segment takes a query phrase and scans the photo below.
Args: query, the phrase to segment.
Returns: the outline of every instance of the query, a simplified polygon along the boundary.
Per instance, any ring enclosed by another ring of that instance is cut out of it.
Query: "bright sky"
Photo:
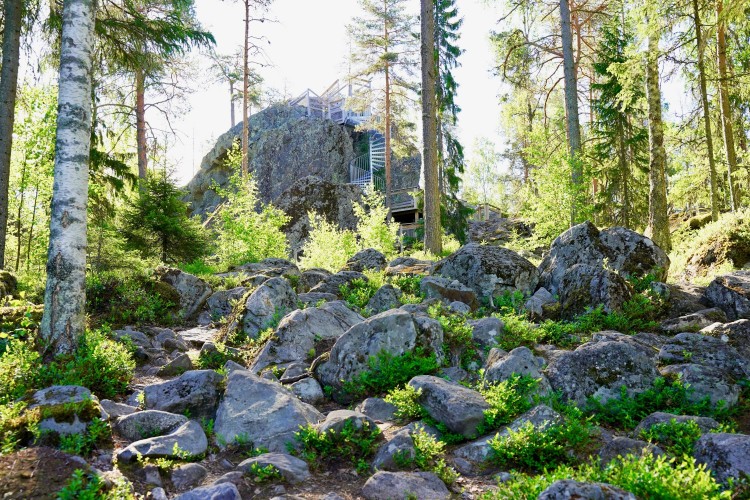
[[[264,34],[270,42],[266,47],[267,57],[274,66],[261,70],[266,85],[296,96],[308,88],[320,93],[339,77],[346,74],[346,57],[349,52],[345,26],[360,13],[356,0],[275,0],[268,15],[279,22],[253,26]],[[462,66],[454,73],[459,84],[458,103],[463,110],[459,117],[460,139],[469,149],[478,135],[498,139],[499,118],[498,95],[502,82],[491,74],[493,57],[487,36],[500,16],[496,9],[485,6],[484,0],[460,0],[459,10],[464,19],[460,46],[467,52],[461,57]],[[177,175],[180,183],[186,183],[197,169],[203,156],[212,146],[214,139],[226,131],[230,124],[227,86],[217,83],[209,85],[189,97],[191,111],[175,122],[179,141],[172,148],[172,161],[178,165]],[[233,53],[243,42],[243,9],[240,1],[196,0],[196,10],[199,21],[216,37],[218,53]],[[415,10],[419,3],[414,0]]]

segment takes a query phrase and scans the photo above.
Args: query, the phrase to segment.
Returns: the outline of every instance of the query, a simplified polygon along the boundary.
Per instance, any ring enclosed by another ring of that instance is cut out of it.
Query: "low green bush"
[[[484,413],[484,421],[479,430],[479,434],[484,434],[509,423],[519,416],[532,408],[534,399],[533,395],[537,388],[539,382],[531,377],[514,374],[508,379],[503,382],[479,385],[478,389],[490,406]]]
[[[77,469],[73,474],[68,482],[57,494],[57,500],[134,500],[135,498],[130,485],[124,478],[116,480],[110,484],[105,483],[95,473],[88,473],[81,469]]]
[[[88,425],[85,433],[79,434],[72,434],[62,435],[60,438],[59,448],[63,451],[74,455],[85,456],[89,456],[96,447],[110,439],[111,435],[109,424],[98,418],[91,421]]]
[[[292,442],[288,446],[290,453],[298,455],[317,469],[321,464],[339,460],[351,462],[360,473],[369,470],[366,459],[373,455],[376,449],[376,442],[380,439],[381,431],[377,426],[370,426],[365,420],[359,429],[353,420],[348,420],[338,433],[334,431],[322,432],[309,424],[294,434],[298,448]]]
[[[378,284],[370,280],[366,280],[361,278],[357,278],[348,283],[341,285],[339,289],[341,295],[350,307],[364,312],[365,309],[370,300],[375,294],[379,288]]]
[[[384,399],[387,402],[394,405],[397,409],[394,416],[399,420],[404,421],[420,419],[426,416],[426,412],[419,402],[419,398],[422,393],[422,389],[416,389],[408,384],[400,388],[392,389]]]
[[[109,272],[87,275],[86,284],[87,312],[99,323],[107,323],[115,325],[146,323],[150,324],[171,325],[178,319],[177,312],[179,308],[179,295],[171,286],[142,275],[130,275]]]
[[[431,435],[425,431],[423,427],[418,426],[411,435],[414,445],[414,455],[405,450],[397,454],[394,458],[397,465],[402,469],[411,468],[415,468],[420,470],[434,473],[444,482],[449,485],[454,484],[460,475],[451,467],[445,462],[445,443],[437,440]]]
[[[701,430],[696,422],[691,420],[683,422],[679,422],[672,418],[670,421],[657,423],[647,430],[642,430],[640,434],[641,438],[657,444],[673,455],[677,456],[688,455],[692,454],[694,445],[702,434]]]
[[[638,498],[657,500],[707,500],[730,499],[732,495],[730,491],[722,491],[722,487],[711,475],[704,465],[697,465],[694,459],[677,460],[647,455],[640,457],[629,456],[615,460],[603,468],[596,462],[575,468],[567,465],[544,469],[544,473],[537,475],[529,475],[515,472],[510,480],[499,484],[496,489],[485,494],[482,500],[524,500],[537,497],[554,482],[559,480],[570,479],[582,482],[598,482],[611,484],[631,492]]]
[[[436,303],[428,309],[429,316],[437,320],[441,325],[443,329],[444,340],[443,349],[452,359],[453,363],[468,369],[472,363],[481,363],[481,357],[479,354],[479,349],[473,338],[473,328],[468,324],[467,319],[464,315],[450,312],[442,303]]]

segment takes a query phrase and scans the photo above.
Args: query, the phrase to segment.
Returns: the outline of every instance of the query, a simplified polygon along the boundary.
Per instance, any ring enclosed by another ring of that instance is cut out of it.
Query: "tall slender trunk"
[[[30,258],[32,242],[33,241],[36,218],[39,193],[39,182],[37,181],[35,188],[35,192],[33,204],[32,215],[30,224],[29,229],[29,233],[27,249],[26,254],[26,272],[30,269],[31,258]]]
[[[735,212],[739,203],[738,194],[734,185],[733,176],[737,169],[737,162],[734,138],[733,126],[731,109],[729,101],[726,38],[726,26],[722,18],[723,0],[716,0],[717,18],[718,22],[717,29],[717,54],[719,74],[719,87],[725,151],[727,160],[728,176],[728,186],[731,210]]]
[[[148,170],[147,159],[146,129],[145,112],[145,74],[142,68],[135,69],[136,91],[136,135],[137,147],[138,169],[140,179],[146,179]]]
[[[711,206],[712,220],[718,220],[719,210],[719,205],[718,190],[716,168],[714,159],[709,106],[705,73],[704,54],[705,46],[702,33],[698,0],[692,0],[698,59],[697,64],[699,75],[699,84],[703,113],[709,167],[711,198]]]
[[[625,133],[624,126],[621,119],[618,119],[616,129],[618,144],[618,162],[621,180],[622,200],[622,225],[625,227],[630,227],[630,196],[629,183],[630,171],[627,159],[627,152],[625,142]]]
[[[662,106],[659,79],[658,57],[659,53],[658,34],[651,33],[648,38],[648,46],[646,66],[646,89],[648,109],[649,141],[649,218],[646,232],[654,242],[666,252],[671,251],[671,237],[669,229],[666,177],[666,152],[664,146],[664,139],[662,115]]]
[[[385,149],[385,173],[386,195],[385,204],[389,209],[388,216],[390,220],[392,202],[391,198],[392,190],[392,174],[391,169],[392,165],[391,156],[391,97],[390,64],[386,60],[384,69],[385,77]],[[387,21],[384,24],[384,52],[386,53],[390,50],[389,43],[390,39]],[[387,0],[383,0],[384,12],[388,12],[388,5]]]
[[[435,255],[439,255],[442,250],[442,240],[440,218],[440,202],[439,179],[437,164],[437,137],[436,74],[435,47],[435,10],[434,0],[421,0],[421,46],[422,102],[423,153],[424,175],[424,189],[425,249]]]
[[[18,208],[16,216],[16,232],[17,244],[15,264],[14,270],[17,274],[20,266],[21,247],[22,247],[21,239],[22,225],[21,220],[25,199],[27,167],[27,161],[25,157],[22,164],[20,188],[20,196]]]
[[[230,112],[231,128],[233,128],[236,124],[235,112],[234,93],[234,82],[230,80],[229,84],[230,90]]]
[[[560,0],[561,32],[563,52],[564,86],[566,116],[570,158],[572,167],[571,177],[574,188],[578,188],[582,181],[582,172],[578,160],[581,144],[576,72],[572,42],[571,15],[568,0]],[[571,227],[576,221],[576,200],[573,200],[571,208]]]
[[[95,0],[63,0],[62,30],[58,87],[58,108],[53,193],[51,203],[50,230],[44,312],[40,328],[45,358],[61,353],[70,353],[77,347],[78,337],[85,331],[85,272],[86,268],[87,216],[91,123],[92,48],[93,44]]]
[[[13,132],[20,52],[20,38],[24,0],[4,0],[4,26],[2,48],[2,66],[0,70],[0,269],[5,268],[5,253],[9,204],[9,182]]]
[[[242,110],[243,126],[241,143],[242,151],[242,155],[241,170],[243,179],[246,179],[249,174],[249,160],[248,156],[249,144],[249,126],[247,113],[248,105],[249,69],[249,35],[250,13],[250,0],[244,0],[245,12],[244,38],[243,55],[243,101]]]

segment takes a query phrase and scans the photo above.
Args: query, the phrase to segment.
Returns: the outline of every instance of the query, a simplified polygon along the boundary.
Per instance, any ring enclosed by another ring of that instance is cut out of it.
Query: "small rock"
[[[642,431],[646,431],[650,429],[656,424],[667,423],[673,420],[679,423],[683,423],[692,421],[696,423],[703,433],[707,433],[714,429],[720,428],[720,424],[712,418],[695,416],[681,415],[677,415],[661,412],[654,412],[643,419],[633,431],[633,435],[637,437],[641,435]]]
[[[208,298],[212,293],[211,287],[203,280],[193,275],[177,269],[160,266],[156,271],[157,277],[162,281],[172,286],[178,292],[180,299],[180,314],[185,318],[191,318],[195,316]]]
[[[144,388],[144,399],[146,408],[181,414],[188,411],[193,418],[213,418],[219,397],[219,387],[223,382],[223,377],[213,370],[197,370],[186,372],[178,378],[162,383],[149,385]]]
[[[179,332],[178,335],[187,343],[197,348],[202,347],[207,342],[211,342],[215,339],[220,330],[201,326]]]
[[[283,453],[265,453],[246,460],[240,463],[236,468],[246,474],[250,473],[251,467],[255,464],[261,467],[273,466],[288,482],[294,484],[301,483],[307,480],[311,477],[307,463],[299,458]]]
[[[698,403],[708,398],[713,406],[723,400],[727,408],[737,404],[741,390],[740,386],[732,381],[724,372],[714,367],[689,363],[683,364],[671,365],[661,368],[661,372],[665,377],[678,378],[688,387],[687,398],[690,402]]]
[[[527,347],[521,346],[513,350],[509,353],[486,368],[484,377],[487,382],[501,382],[509,379],[514,375],[528,376],[539,381],[535,393],[539,395],[546,395],[552,392],[548,379],[541,372],[542,364]]]
[[[528,313],[532,320],[541,320],[552,313],[558,304],[553,295],[545,288],[541,287],[525,302],[524,307]]]
[[[431,417],[444,424],[451,431],[462,435],[468,438],[474,437],[477,429],[484,419],[484,411],[489,409],[489,405],[479,392],[467,388],[463,386],[446,381],[437,377],[424,375],[412,378],[409,385],[418,390],[423,390],[419,400]]]
[[[672,338],[661,349],[658,356],[659,361],[663,364],[693,363],[704,366],[716,368],[732,379],[737,380],[750,376],[750,370],[745,361],[735,349],[720,339],[713,337],[696,333],[680,333]]]
[[[481,349],[491,348],[498,344],[504,332],[504,323],[499,319],[495,317],[488,317],[477,320],[471,320],[468,322],[472,329],[472,337],[473,339]]]
[[[358,279],[366,282],[369,281],[365,275],[359,272],[351,271],[343,271],[326,277],[311,289],[310,292],[325,293],[336,295],[339,299],[343,298],[340,291],[341,286],[350,284],[353,281]]]
[[[190,463],[186,464],[183,464],[172,470],[171,475],[172,483],[177,490],[184,490],[195,486],[199,484],[204,480],[208,473],[207,469],[201,465],[196,463]]]
[[[580,314],[593,307],[602,306],[604,311],[608,313],[620,311],[625,303],[633,297],[632,288],[624,278],[615,272],[599,267],[582,264],[576,264],[565,271],[558,287],[562,313],[568,316]]]
[[[659,456],[664,455],[664,451],[651,443],[645,441],[623,437],[616,437],[608,442],[599,450],[598,454],[601,460],[602,465],[606,465],[613,460],[619,457],[625,457],[628,455],[632,455],[640,457],[647,455]]]
[[[313,378],[309,377],[296,382],[290,385],[292,391],[302,402],[312,405],[319,404],[325,400],[325,395],[319,383]]]
[[[221,483],[195,489],[177,496],[174,500],[242,500],[239,492],[237,488],[234,484],[228,482],[226,483]]]
[[[150,497],[147,497],[153,500],[168,500],[168,497],[165,490],[161,487],[157,487],[153,489],[152,489],[150,493]]]
[[[456,301],[466,304],[472,309],[478,308],[477,294],[473,289],[464,285],[456,279],[450,279],[437,276],[430,276],[422,279],[420,286],[421,293],[427,298],[434,298],[449,303]]]
[[[244,305],[241,324],[243,332],[251,338],[256,338],[261,331],[269,327],[275,318],[280,318],[297,308],[297,296],[287,280],[283,278],[271,278],[261,285],[248,296]]]
[[[577,500],[581,499],[600,500],[638,500],[633,494],[622,489],[606,483],[585,483],[572,480],[557,480],[539,495],[538,500]]]
[[[386,422],[393,421],[395,418],[396,406],[380,398],[373,397],[365,399],[355,410],[358,411],[376,422]]]
[[[143,478],[143,482],[148,485],[160,487],[162,486],[162,482],[159,469],[156,465],[148,464],[143,467],[139,472],[139,475]]]
[[[725,275],[716,277],[705,291],[705,296],[707,300],[717,307],[721,308],[726,314],[730,321],[734,321],[740,319],[750,319],[750,271],[737,271]]]
[[[194,421],[189,421],[171,434],[137,441],[117,453],[117,459],[127,463],[133,460],[139,455],[146,457],[175,457],[179,458],[199,456],[206,452],[208,444],[206,436],[200,424]]]
[[[100,405],[102,409],[106,412],[110,420],[116,420],[117,418],[131,414],[137,411],[139,409],[137,407],[121,403],[119,403],[106,399],[100,401]]]
[[[326,416],[325,420],[316,426],[318,431],[322,433],[329,433],[338,434],[348,425],[352,425],[354,429],[358,430],[364,428],[374,429],[378,427],[372,419],[358,412],[349,410],[336,410],[331,412]]]
[[[114,425],[114,430],[119,434],[131,442],[162,435],[170,433],[186,423],[189,420],[184,416],[156,410],[148,410],[138,412],[119,418]]]
[[[726,314],[720,308],[710,308],[664,321],[660,325],[661,329],[666,332],[678,333],[685,332],[694,332],[706,327],[716,322],[725,323],[727,320]]]
[[[390,284],[386,284],[377,290],[368,303],[365,309],[372,312],[374,315],[388,310],[400,307],[401,303],[400,299],[403,294],[400,290]]]
[[[735,349],[744,359],[747,364],[750,364],[750,319],[742,319],[729,323],[715,323],[701,330],[699,333],[719,338]]]
[[[186,354],[182,354],[177,357],[159,369],[158,374],[160,376],[171,376],[178,375],[193,369],[192,359]]]

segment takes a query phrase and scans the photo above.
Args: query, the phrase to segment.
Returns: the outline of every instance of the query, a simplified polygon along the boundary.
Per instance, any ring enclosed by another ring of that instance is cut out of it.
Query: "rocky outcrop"
[[[348,183],[348,163],[353,157],[352,140],[348,129],[331,121],[306,118],[304,109],[281,104],[272,106],[250,117],[249,158],[249,169],[257,183],[261,199],[267,202],[275,199],[301,177],[315,175],[334,183]],[[214,184],[225,189],[233,172],[226,164],[227,153],[240,138],[243,124],[240,123],[219,137],[211,151],[203,158],[199,171],[187,186],[188,195],[185,200],[191,203],[194,214],[208,214],[223,201],[214,188]]]
[[[220,385],[223,381],[223,377],[213,370],[198,370],[196,371],[189,371],[177,378],[163,383],[149,385],[144,388],[144,401],[146,409],[153,409],[172,413],[183,414],[188,411],[192,418],[213,418],[219,398]]]
[[[358,252],[348,260],[343,270],[362,272],[366,270],[383,271],[387,265],[387,261],[384,255],[380,252],[372,248],[368,248]]]
[[[362,191],[358,186],[351,184],[338,184],[324,180],[314,175],[298,179],[274,200],[274,205],[291,218],[282,228],[288,239],[291,255],[298,256],[301,249],[310,232],[311,224],[309,217],[310,212],[321,217],[341,229],[356,230],[358,220],[353,208],[354,203],[362,203],[363,195]]]
[[[509,249],[482,245],[472,243],[464,246],[450,256],[436,264],[432,269],[432,273],[456,280],[474,290],[478,296],[487,298],[498,296],[507,291],[520,291],[527,295],[533,293],[537,285],[538,279],[538,272],[531,262]]]
[[[484,411],[489,409],[489,405],[481,394],[458,384],[452,383],[438,377],[424,375],[415,377],[408,384],[421,393],[419,399],[420,403],[431,417],[437,421],[444,424],[452,432],[460,434],[467,438],[474,437],[480,424],[484,421]]]
[[[157,277],[162,281],[172,286],[176,290],[179,295],[180,307],[180,315],[184,318],[189,319],[195,316],[206,301],[212,294],[212,288],[203,280],[193,275],[174,268],[159,267],[156,271]]]
[[[195,421],[189,421],[169,435],[145,439],[133,443],[117,453],[118,460],[129,462],[135,460],[138,456],[147,457],[171,457],[184,459],[199,456],[206,452],[208,444],[206,436],[200,424]]]
[[[235,310],[223,333],[225,339],[240,333],[252,338],[256,338],[260,332],[270,327],[275,327],[278,322],[284,315],[297,308],[297,296],[288,281],[284,278],[270,278],[251,293],[243,297],[244,303]]]
[[[610,228],[600,231],[589,221],[573,227],[556,238],[553,242],[549,252],[539,267],[540,275],[539,283],[551,293],[556,294],[562,282],[565,272],[576,264],[582,264],[603,269],[606,261],[607,269],[625,276],[642,277],[652,272],[658,280],[665,281],[671,263],[665,252],[657,246],[648,238],[633,231],[620,227]]]
[[[115,424],[113,429],[119,434],[130,441],[135,441],[155,436],[166,434],[175,430],[189,420],[183,415],[179,415],[161,411],[153,410],[147,410],[133,413],[119,418]]]
[[[603,268],[582,264],[576,264],[564,272],[558,288],[562,312],[569,316],[580,314],[593,307],[602,306],[604,311],[609,313],[620,310],[625,303],[632,298],[633,293],[630,286],[625,279],[618,274]]]
[[[739,271],[720,276],[714,279],[706,290],[705,295],[706,299],[715,306],[723,310],[731,321],[742,319],[750,319],[750,271]]]
[[[750,475],[750,436],[741,434],[715,433],[710,433],[701,437],[695,444],[693,453],[698,463],[706,464],[718,480],[725,483],[731,478],[738,479],[744,475]]]

